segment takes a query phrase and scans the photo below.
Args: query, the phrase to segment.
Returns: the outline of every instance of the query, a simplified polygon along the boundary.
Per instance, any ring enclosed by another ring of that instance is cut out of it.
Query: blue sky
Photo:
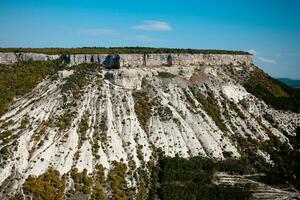
[[[0,37],[0,47],[70,47],[93,46],[142,46],[186,48],[243,50],[255,53],[255,62],[269,74],[276,77],[288,77],[300,80],[300,0],[253,0],[249,1],[235,0],[192,0],[188,1],[162,0],[141,1],[133,0],[102,0],[0,0],[0,22],[1,26]]]

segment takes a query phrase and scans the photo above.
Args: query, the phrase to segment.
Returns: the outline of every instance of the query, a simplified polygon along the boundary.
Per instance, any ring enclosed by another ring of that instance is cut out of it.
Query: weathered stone
[[[252,55],[244,55],[222,54],[113,54],[115,55],[107,54],[78,54],[74,55],[68,55],[66,62],[70,65],[75,65],[83,63],[96,63],[103,64],[107,68],[133,67],[150,66],[148,67],[157,66],[190,65],[199,65],[203,64],[208,65],[239,65],[241,64],[250,65],[253,63],[252,59]],[[57,59],[61,55],[52,55],[32,53],[0,53],[0,63],[5,64],[10,64],[14,63],[18,61],[18,59],[23,61],[34,60],[43,60],[45,61]]]
[[[0,64],[12,64],[18,61],[17,57],[15,53],[0,53]]]

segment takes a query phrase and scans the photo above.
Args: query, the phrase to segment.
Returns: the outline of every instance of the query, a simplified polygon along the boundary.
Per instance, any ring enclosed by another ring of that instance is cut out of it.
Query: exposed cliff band
[[[179,54],[169,54],[163,53],[165,54],[85,54],[67,55],[66,62],[70,65],[75,65],[83,63],[96,63],[103,64],[107,68],[133,67],[148,66],[157,66],[188,65],[198,65],[202,64],[211,65],[239,65],[241,64],[250,65],[253,63],[252,59],[252,55],[245,55],[223,54]],[[11,64],[15,63],[19,61],[27,61],[31,60],[38,61],[47,61],[54,60],[60,57],[60,55],[51,55],[35,53],[0,53],[0,64]]]

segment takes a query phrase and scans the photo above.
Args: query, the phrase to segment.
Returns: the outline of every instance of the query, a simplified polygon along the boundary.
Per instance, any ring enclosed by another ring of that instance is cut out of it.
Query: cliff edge
[[[208,65],[241,65],[239,64],[251,65],[253,62],[252,55],[224,54],[201,54],[179,53],[163,53],[161,54],[71,54],[67,55],[65,60],[67,64],[72,65],[77,65],[83,63],[96,63],[103,64],[107,68],[133,67],[148,66],[150,67],[153,66],[192,65],[199,65],[203,64]],[[0,53],[0,64],[11,64],[15,63],[19,61],[27,61],[31,60],[36,61],[49,61],[57,59],[62,55],[53,55],[38,53]]]

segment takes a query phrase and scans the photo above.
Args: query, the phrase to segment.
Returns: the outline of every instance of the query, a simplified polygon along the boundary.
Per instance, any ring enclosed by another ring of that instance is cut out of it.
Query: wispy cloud
[[[113,29],[99,28],[96,28],[92,29],[81,29],[80,32],[82,34],[90,36],[118,36],[119,34],[119,32]]]
[[[256,55],[257,53],[258,52],[252,49],[250,49],[246,52],[252,53],[250,54]]]
[[[276,61],[272,59],[267,58],[260,56],[256,58],[265,63],[272,64],[276,64]]]
[[[163,21],[156,21],[150,20],[152,21],[144,21],[144,23],[137,25],[131,27],[136,30],[151,31],[170,31],[172,30],[172,26],[168,23]]]
[[[267,58],[261,53],[255,50],[251,49],[250,49],[246,52],[248,52],[254,55],[257,59],[258,60],[265,63],[270,64],[276,64],[276,60],[268,58]]]

